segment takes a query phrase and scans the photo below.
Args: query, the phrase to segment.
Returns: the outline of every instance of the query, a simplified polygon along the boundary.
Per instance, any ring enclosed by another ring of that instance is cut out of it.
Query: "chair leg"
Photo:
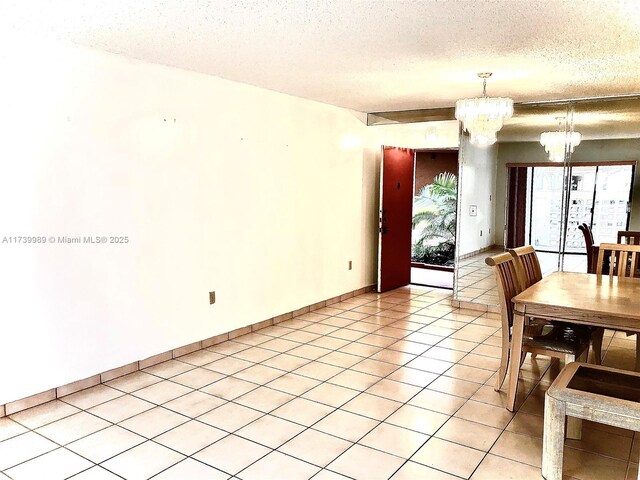
[[[527,352],[525,351],[523,351],[521,355],[520,364],[520,366],[521,368],[526,358]]]
[[[602,348],[604,329],[602,328],[594,328],[592,332],[591,341],[592,346],[594,354],[594,364],[601,365],[602,359]]]
[[[509,344],[508,335],[503,332],[502,347],[502,351],[500,365],[497,375],[496,382],[495,391],[500,391],[501,388],[506,378],[508,367],[510,355],[510,351]]]
[[[636,356],[635,367],[635,371],[640,371],[640,336],[636,334]]]

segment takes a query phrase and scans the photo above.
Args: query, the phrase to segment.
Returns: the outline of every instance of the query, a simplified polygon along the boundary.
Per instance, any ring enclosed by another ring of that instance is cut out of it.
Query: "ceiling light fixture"
[[[493,74],[489,72],[485,73],[478,73],[478,77],[483,79],[483,93],[482,97],[458,100],[456,103],[455,118],[463,123],[463,127],[470,133],[470,142],[475,145],[482,146],[491,145],[497,141],[497,133],[502,127],[505,119],[510,118],[513,114],[513,99],[504,97],[487,97],[486,92],[486,87],[487,79]]]
[[[580,145],[581,139],[581,134],[578,132],[567,132],[563,127],[564,117],[557,117],[558,123],[558,131],[543,132],[540,137],[540,142],[543,147],[544,145],[545,150],[549,155],[549,160],[553,162],[563,162],[565,159],[565,152],[573,153],[576,146]]]

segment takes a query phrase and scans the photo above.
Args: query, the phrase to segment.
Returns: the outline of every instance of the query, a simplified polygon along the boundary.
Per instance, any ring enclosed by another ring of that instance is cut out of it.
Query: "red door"
[[[414,187],[414,151],[410,149],[384,146],[382,154],[380,198],[379,239],[378,291],[383,292],[409,284],[411,272],[411,246],[413,191]]]

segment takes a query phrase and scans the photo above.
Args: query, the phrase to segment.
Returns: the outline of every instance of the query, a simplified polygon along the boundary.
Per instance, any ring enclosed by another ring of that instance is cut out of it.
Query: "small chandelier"
[[[458,100],[456,103],[455,118],[463,123],[464,129],[468,131],[470,135],[470,142],[475,145],[482,146],[491,145],[497,141],[497,133],[502,127],[505,119],[510,118],[513,114],[513,99],[504,97],[487,97],[486,92],[486,85],[487,79],[493,74],[489,72],[487,73],[478,73],[478,77],[483,79],[483,93],[482,97]]]
[[[555,162],[563,162],[565,158],[565,152],[573,153],[575,147],[579,145],[581,141],[581,134],[578,132],[567,132],[562,128],[563,117],[557,117],[559,124],[558,131],[543,132],[540,137],[540,142],[549,156],[550,161]]]

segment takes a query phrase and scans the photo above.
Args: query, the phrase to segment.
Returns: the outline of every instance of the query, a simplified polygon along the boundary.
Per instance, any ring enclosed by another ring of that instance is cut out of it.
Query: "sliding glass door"
[[[552,264],[557,255],[560,255],[560,267],[567,271],[585,271],[586,259],[586,251],[583,234],[577,227],[581,224],[587,224],[593,231],[595,243],[617,243],[617,231],[628,229],[632,183],[634,175],[634,166],[630,164],[612,164],[579,165],[537,166],[528,168],[528,188],[526,220],[526,234],[528,243],[532,245],[547,258],[547,263]],[[568,195],[564,195],[564,184],[568,185]]]

